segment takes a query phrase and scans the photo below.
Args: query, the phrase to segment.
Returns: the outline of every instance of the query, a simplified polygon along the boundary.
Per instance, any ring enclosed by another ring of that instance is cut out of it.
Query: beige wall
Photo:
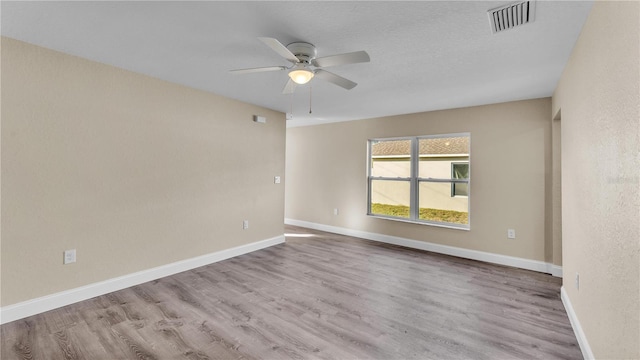
[[[277,236],[283,233],[284,183],[275,185],[272,177],[284,174],[285,123],[283,114],[27,44],[2,37],[2,157],[1,302],[3,306],[185,259]],[[77,248],[78,263],[62,266],[62,250]],[[267,125],[251,121],[254,114],[267,116]],[[243,219],[250,220],[250,229],[242,231]]]
[[[550,181],[551,191],[551,210],[548,209],[548,220],[551,224],[550,232],[548,236],[551,243],[549,247],[552,252],[550,255],[553,259],[554,264],[562,264],[562,196],[561,187],[562,183],[561,160],[561,115],[559,111],[556,116],[552,119],[552,172]]]
[[[562,185],[562,223],[564,286],[595,357],[601,359],[640,359],[640,93],[640,2],[596,2],[576,44],[553,97],[553,115],[561,109]],[[576,272],[580,274],[580,289],[576,289],[574,282]]]
[[[549,188],[545,186],[547,175],[551,170],[550,144],[551,134],[551,99],[545,98],[533,100],[357,121],[287,129],[287,181],[285,214],[286,218],[442,244],[541,261],[545,261],[545,237],[547,224],[545,216]],[[366,152],[368,139],[376,138],[455,133],[471,132],[471,166],[470,231],[441,228],[382,219],[367,216]],[[506,234],[508,227],[516,230],[517,240],[508,240]],[[339,208],[339,215],[333,215],[333,208]]]

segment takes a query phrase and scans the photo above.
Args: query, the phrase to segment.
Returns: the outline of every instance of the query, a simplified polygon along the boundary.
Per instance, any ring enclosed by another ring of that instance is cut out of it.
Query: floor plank
[[[581,353],[560,299],[560,279],[539,273],[442,255],[287,225],[287,243],[136,286],[7,324],[1,326],[1,359],[440,359],[582,359]]]

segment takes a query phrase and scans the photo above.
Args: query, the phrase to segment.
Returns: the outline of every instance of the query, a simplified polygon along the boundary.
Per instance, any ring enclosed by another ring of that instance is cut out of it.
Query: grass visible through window
[[[468,224],[468,213],[464,212],[426,208],[420,208],[419,213],[419,219],[424,220],[461,224]],[[379,215],[385,215],[397,217],[410,218],[410,211],[408,206],[398,205],[392,205],[376,203],[371,203],[371,213]]]

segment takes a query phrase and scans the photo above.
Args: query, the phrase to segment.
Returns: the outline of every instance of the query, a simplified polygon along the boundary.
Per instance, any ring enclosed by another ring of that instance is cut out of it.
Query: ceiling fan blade
[[[288,49],[280,42],[276,38],[262,37],[257,38],[268,46],[281,56],[290,61],[294,63],[298,63],[299,59]]]
[[[370,58],[366,51],[356,51],[358,52],[347,53],[318,58],[312,61],[312,64],[317,67],[326,67],[358,63],[369,62]]]
[[[231,73],[236,74],[242,74],[255,73],[262,72],[275,71],[284,70],[288,68],[284,66],[270,66],[272,67],[268,67],[252,68],[244,69],[230,70]]]
[[[335,74],[318,68],[315,72],[315,76],[323,80],[327,81],[344,88],[348,90],[353,88],[358,84],[354,82]]]
[[[295,90],[297,85],[292,79],[289,79],[284,88],[282,92],[282,94],[290,94],[294,93]]]

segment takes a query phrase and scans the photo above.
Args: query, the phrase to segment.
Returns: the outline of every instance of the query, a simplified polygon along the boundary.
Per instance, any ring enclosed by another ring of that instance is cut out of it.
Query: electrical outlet
[[[575,279],[575,286],[578,291],[579,289],[579,284],[580,286],[579,281],[580,283],[579,274],[579,273],[576,272]]]
[[[514,239],[516,238],[515,229],[508,229],[507,232],[507,237],[510,239]]]
[[[245,230],[249,228],[249,222],[248,220],[244,220],[243,223],[243,230]]]
[[[68,250],[64,251],[63,264],[68,264],[75,263],[76,261],[76,249],[70,249],[72,250]]]
[[[333,210],[333,214],[335,215],[339,215],[339,210],[338,208],[334,208]]]

